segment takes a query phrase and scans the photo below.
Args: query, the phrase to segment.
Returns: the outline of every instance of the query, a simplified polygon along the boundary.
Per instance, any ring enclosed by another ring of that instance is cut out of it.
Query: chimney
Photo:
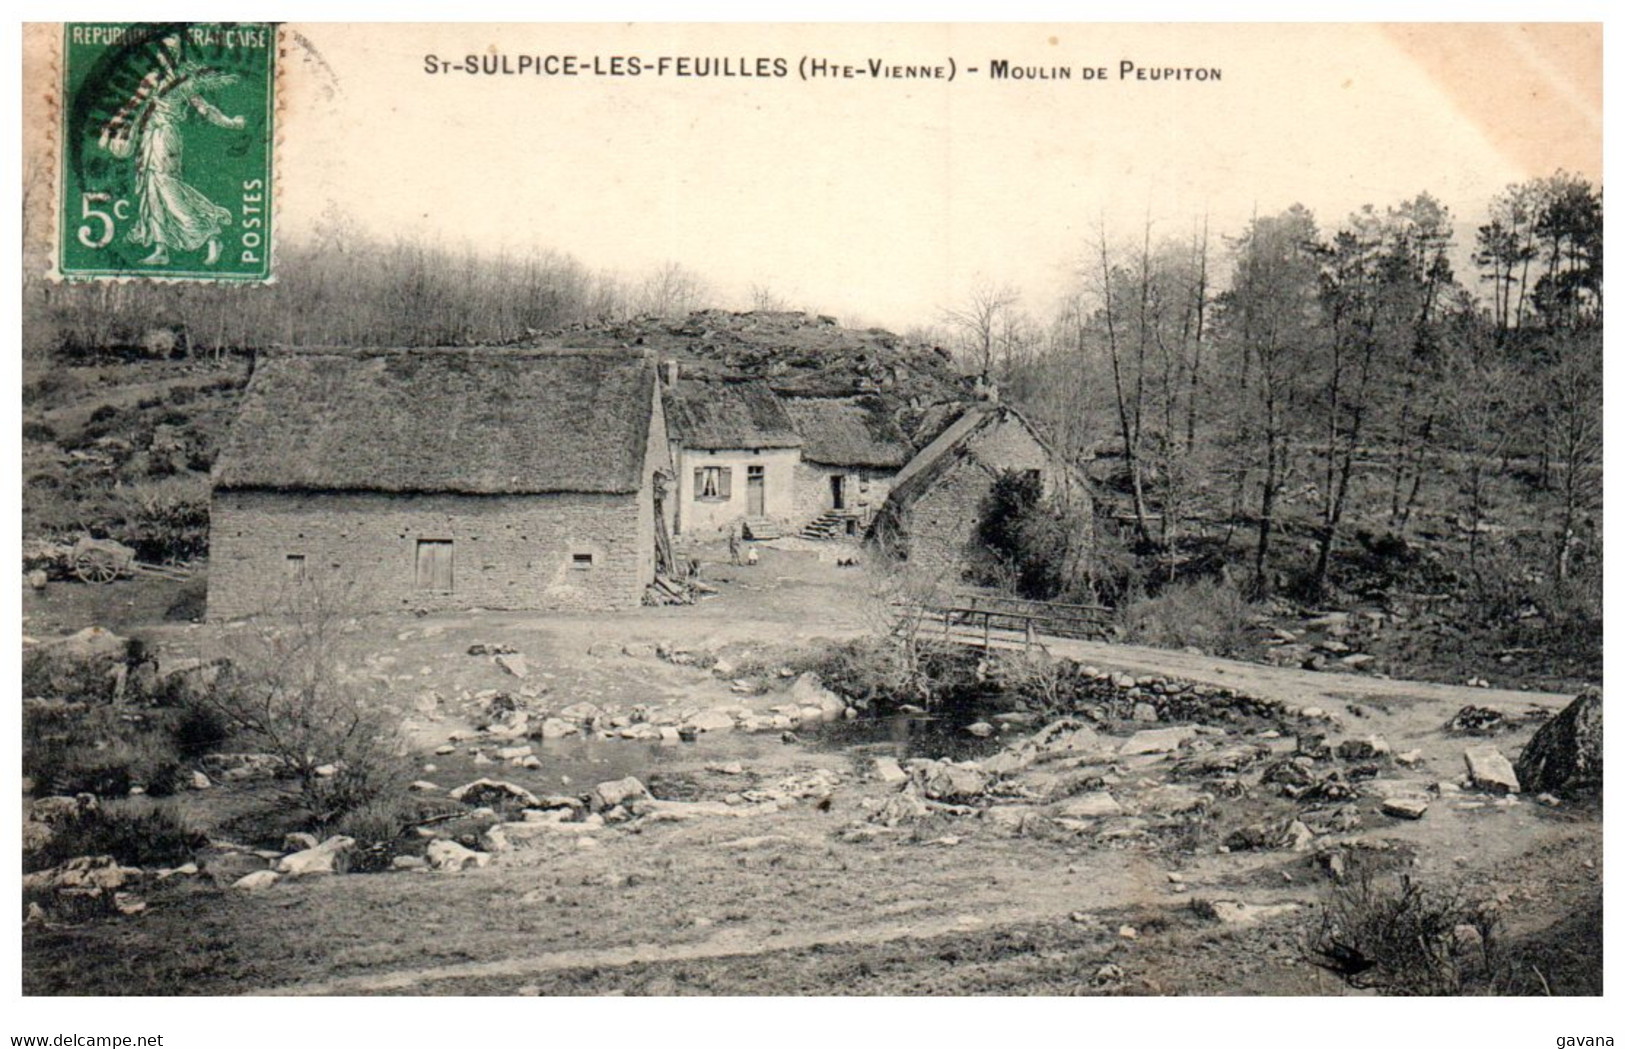
[[[679,362],[674,359],[668,359],[662,363],[662,374],[666,386],[674,388],[678,380],[680,369]]]

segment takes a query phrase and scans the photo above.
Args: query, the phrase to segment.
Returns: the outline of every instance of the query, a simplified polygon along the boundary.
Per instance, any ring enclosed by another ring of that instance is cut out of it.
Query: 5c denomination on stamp
[[[66,25],[62,54],[63,92],[56,272],[67,279],[138,278],[262,282],[271,278],[276,28],[267,24],[187,23],[79,23]]]

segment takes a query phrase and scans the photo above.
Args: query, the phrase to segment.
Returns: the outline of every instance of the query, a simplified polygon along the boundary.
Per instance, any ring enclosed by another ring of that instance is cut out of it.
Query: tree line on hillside
[[[1202,558],[1217,545],[1232,574],[1245,562],[1244,590],[1257,599],[1283,590],[1318,601],[1333,587],[1338,553],[1356,538],[1368,554],[1400,553],[1443,514],[1466,550],[1459,574],[1482,587],[1543,581],[1570,592],[1579,573],[1600,609],[1602,190],[1562,172],[1506,188],[1494,201],[1472,247],[1473,272],[1457,273],[1453,218],[1443,204],[1425,193],[1387,208],[1365,207],[1328,229],[1302,206],[1255,217],[1234,237],[1154,238],[1149,227],[1133,244],[1112,243],[1103,235],[1079,255],[1072,291],[1046,320],[1023,312],[1018,289],[987,282],[941,319],[967,367],[996,379],[1008,398],[1027,408],[1065,455],[1100,467],[1142,591],[1213,565]]]
[[[23,291],[25,354],[84,359],[117,351],[164,355],[218,356],[276,345],[418,346],[511,342],[534,333],[578,324],[602,324],[641,315],[678,316],[707,305],[712,293],[697,272],[672,261],[639,276],[593,271],[568,254],[542,249],[518,253],[483,253],[408,240],[384,241],[360,234],[344,217],[330,213],[310,238],[278,248],[274,285],[250,287],[197,283],[138,283],[52,284],[27,267]]]

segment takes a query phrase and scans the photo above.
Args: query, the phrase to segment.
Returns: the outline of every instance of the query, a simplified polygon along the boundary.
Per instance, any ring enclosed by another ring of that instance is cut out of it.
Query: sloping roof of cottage
[[[1001,420],[1012,419],[1026,429],[1051,460],[1058,462],[1053,452],[1027,419],[1013,407],[993,402],[980,402],[967,406],[963,413],[905,465],[894,479],[884,509],[901,510],[925,493],[957,463],[968,458],[992,474],[999,466],[978,461],[972,453],[969,439],[978,431]]]
[[[912,454],[912,447],[878,400],[860,397],[790,397],[783,402],[803,440],[802,456],[804,460],[825,465],[893,469],[903,466]]]
[[[689,448],[705,449],[791,448],[801,446],[803,442],[783,404],[765,383],[757,381],[702,381],[680,380],[665,392],[668,433]]]
[[[657,379],[653,360],[641,354],[590,350],[477,348],[274,351],[260,358],[214,469],[214,485],[227,488],[481,494],[576,493],[631,493],[641,489]]]

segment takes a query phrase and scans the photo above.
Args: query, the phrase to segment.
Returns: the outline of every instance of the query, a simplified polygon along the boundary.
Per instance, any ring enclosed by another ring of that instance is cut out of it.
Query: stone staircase
[[[799,534],[802,538],[827,541],[849,537],[848,522],[855,522],[858,516],[850,511],[828,510],[805,525]]]
[[[781,538],[784,533],[776,524],[765,518],[755,518],[747,517],[743,524],[743,537],[750,540],[764,541]]]

